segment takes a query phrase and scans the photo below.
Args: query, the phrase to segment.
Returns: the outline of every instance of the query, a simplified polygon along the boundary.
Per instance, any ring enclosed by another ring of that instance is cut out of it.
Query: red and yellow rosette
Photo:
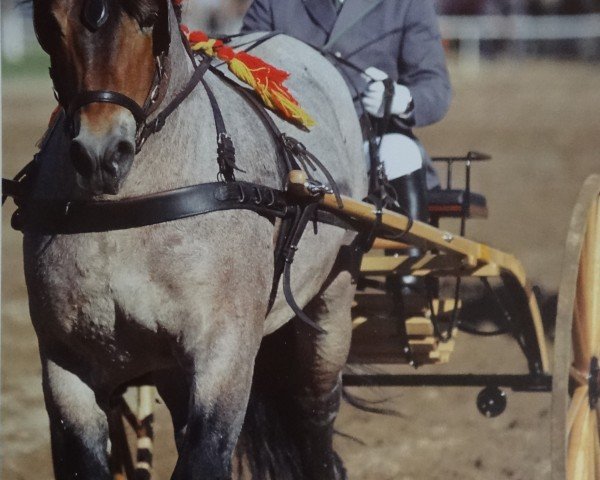
[[[284,118],[308,128],[316,123],[309,114],[301,108],[297,101],[283,84],[285,80],[289,78],[289,73],[279,69],[254,56],[242,51],[238,52],[227,46],[221,40],[209,38],[203,31],[189,31],[187,27],[181,26],[182,31],[190,43],[192,50],[201,51],[210,56],[218,58],[227,64],[229,69],[238,79],[252,87],[259,96],[266,107],[280,113]]]

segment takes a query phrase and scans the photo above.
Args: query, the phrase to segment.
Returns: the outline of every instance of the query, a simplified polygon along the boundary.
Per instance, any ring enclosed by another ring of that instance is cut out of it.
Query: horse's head
[[[170,42],[168,11],[168,0],[33,0],[35,29],[40,43],[51,59],[51,74],[58,100],[67,113],[72,134],[70,154],[81,187],[95,194],[116,194],[131,167],[136,149],[136,135],[148,114],[154,109],[164,91],[163,68]]]

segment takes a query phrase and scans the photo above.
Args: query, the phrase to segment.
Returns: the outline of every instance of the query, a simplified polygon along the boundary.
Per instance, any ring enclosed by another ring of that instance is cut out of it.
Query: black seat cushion
[[[436,216],[460,216],[463,208],[466,203],[466,191],[455,189],[443,189],[439,188],[428,191],[429,210],[431,215]],[[485,197],[479,193],[470,192],[469,210],[466,212],[468,217],[487,217],[487,202]]]

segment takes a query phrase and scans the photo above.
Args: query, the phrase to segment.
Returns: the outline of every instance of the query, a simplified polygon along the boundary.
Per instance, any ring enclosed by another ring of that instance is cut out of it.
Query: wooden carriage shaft
[[[491,264],[479,264],[472,266],[465,263],[461,257],[454,255],[439,255],[431,253],[426,253],[417,257],[412,257],[404,255],[399,255],[380,257],[372,256],[368,257],[364,257],[361,266],[361,272],[365,275],[382,275],[393,273],[404,275],[425,276],[460,276],[493,277],[500,275],[500,270],[497,265]]]
[[[384,208],[381,220],[382,226],[393,234],[405,233],[402,237],[402,241],[413,245],[420,246],[430,250],[436,250],[461,257],[463,266],[472,268],[478,265],[492,265],[513,275],[521,285],[526,285],[526,277],[524,268],[514,256],[488,246],[440,229],[419,221],[414,221],[411,227],[409,217]],[[339,208],[336,198],[333,194],[323,194],[320,200],[322,206],[335,213],[342,213],[358,221],[371,225],[377,220],[377,213],[373,205],[344,196],[342,196],[343,208]],[[304,186],[306,178],[303,172],[294,171],[289,176],[290,190],[294,193],[304,196],[311,196]],[[410,231],[406,231],[410,225]]]
[[[542,371],[547,372],[549,365],[542,322],[538,304],[526,277],[524,267],[514,256],[488,246],[448,232],[419,221],[411,221],[407,216],[384,209],[381,218],[382,229],[389,230],[391,235],[405,232],[401,241],[427,249],[443,252],[451,257],[450,262],[459,267],[458,271],[462,270],[471,274],[480,269],[487,270],[491,277],[500,274],[512,276],[524,291],[537,341]],[[343,208],[339,207],[335,194],[321,194],[319,203],[330,212],[346,215],[368,226],[377,221],[377,211],[373,205],[344,196],[342,196]],[[291,171],[288,180],[288,189],[291,194],[307,197],[312,195],[306,188],[307,178],[303,171]],[[452,268],[452,275],[458,275],[456,268]]]

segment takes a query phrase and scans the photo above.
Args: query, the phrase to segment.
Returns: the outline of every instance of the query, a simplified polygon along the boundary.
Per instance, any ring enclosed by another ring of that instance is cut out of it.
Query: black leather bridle
[[[77,93],[65,110],[69,121],[73,123],[74,115],[82,108],[87,105],[94,103],[111,103],[125,108],[131,112],[139,129],[141,125],[145,122],[148,116],[147,109],[143,108],[133,99],[121,93],[109,90],[88,90]]]
[[[155,60],[155,71],[152,84],[144,104],[140,106],[134,99],[122,93],[110,90],[86,90],[75,93],[66,106],[61,100],[61,96],[57,94],[57,98],[65,111],[68,123],[71,127],[73,136],[77,133],[74,119],[77,112],[87,105],[94,103],[108,103],[117,105],[126,109],[133,115],[136,123],[136,154],[140,151],[148,137],[163,128],[166,119],[179,105],[200,80],[203,74],[196,71],[184,89],[185,95],[177,95],[167,107],[152,120],[148,120],[162,102],[167,90],[170,76],[169,51],[171,37],[167,0],[160,0],[161,8],[157,16],[157,21],[153,28],[153,52]],[[108,15],[106,0],[87,0],[83,6],[82,21],[88,30],[95,31],[106,22]],[[50,74],[55,84],[55,72],[52,68]]]

